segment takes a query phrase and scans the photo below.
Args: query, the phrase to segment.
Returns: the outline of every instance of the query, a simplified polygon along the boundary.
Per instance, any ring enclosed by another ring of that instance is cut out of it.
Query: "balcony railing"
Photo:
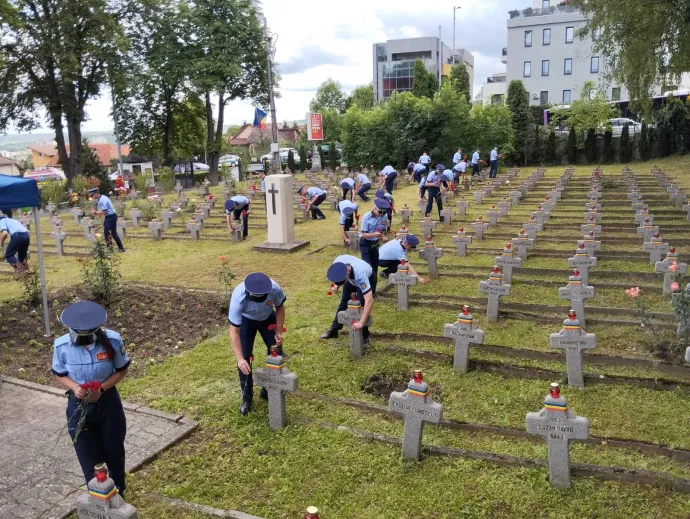
[[[506,76],[504,75],[495,75],[491,77],[487,77],[487,83],[505,83],[506,81]]]
[[[564,5],[562,6],[554,6],[547,8],[528,8],[521,10],[515,10],[509,11],[510,19],[529,18],[527,17],[542,16],[555,14],[576,13],[580,11],[576,6]]]

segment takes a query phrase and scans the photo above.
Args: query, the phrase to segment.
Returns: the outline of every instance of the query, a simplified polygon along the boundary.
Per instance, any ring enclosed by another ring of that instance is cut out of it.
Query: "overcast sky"
[[[381,2],[370,0],[349,0],[337,2],[324,2],[320,0],[263,0],[262,4],[270,29],[278,36],[276,57],[282,76],[280,88],[281,98],[276,101],[278,121],[304,119],[310,101],[319,85],[329,77],[339,81],[346,92],[372,81],[372,44],[390,39],[413,37],[436,36],[441,25],[443,41],[452,48],[453,30],[453,5],[463,7],[457,12],[456,27],[456,47],[469,50],[475,58],[474,94],[478,93],[485,78],[506,68],[500,61],[501,50],[506,44],[508,10],[522,9],[531,5],[531,0],[492,0],[480,2],[463,0],[433,0],[425,2],[417,0],[398,0],[394,2]],[[88,106],[89,121],[85,123],[84,130],[111,130],[112,122],[108,115],[110,107],[108,92]],[[225,116],[226,124],[237,124],[254,119],[252,103],[237,101],[227,106]]]

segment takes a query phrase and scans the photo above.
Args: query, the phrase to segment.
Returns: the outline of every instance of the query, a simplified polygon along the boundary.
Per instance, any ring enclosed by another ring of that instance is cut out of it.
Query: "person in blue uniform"
[[[353,293],[355,293],[363,308],[360,320],[352,325],[354,330],[362,330],[364,344],[369,344],[369,329],[365,324],[371,314],[374,301],[371,281],[375,276],[370,266],[365,262],[351,255],[342,255],[337,257],[327,271],[327,279],[336,285],[338,289],[342,288],[342,296],[329,330],[319,337],[323,339],[337,338],[342,326],[338,321],[338,313],[347,309]]]
[[[12,218],[13,215],[12,210],[11,208],[0,208],[0,213],[4,214],[7,217]]]
[[[349,194],[350,201],[352,201],[354,197],[355,185],[355,181],[351,178],[346,177],[341,181],[342,196],[343,200],[347,199]]]
[[[415,162],[409,162],[406,169],[407,169],[408,176],[411,175],[413,175],[414,171]]]
[[[87,301],[80,301],[69,306],[61,314],[60,320],[70,331],[54,341],[52,370],[58,384],[68,390],[67,410],[68,432],[72,438],[79,463],[87,484],[94,476],[94,467],[104,462],[121,495],[126,488],[125,475],[125,450],[126,420],[124,410],[116,386],[126,376],[130,361],[124,349],[123,342],[118,333],[102,327],[107,317],[106,310],[98,304]],[[84,389],[83,385],[92,382],[100,383],[100,390]],[[86,411],[86,417],[81,430],[76,430],[84,407]]]
[[[325,201],[327,195],[325,191],[316,187],[311,187],[305,188],[304,186],[300,186],[297,190],[297,194],[304,196],[308,199],[312,220],[322,220],[327,218],[325,216],[318,206]]]
[[[418,162],[425,166],[427,174],[428,173],[430,172],[430,167],[431,159],[427,153],[428,152],[423,152],[423,153],[419,158]]]
[[[360,233],[361,235],[359,245],[361,257],[372,268],[373,274],[371,285],[373,296],[376,296],[376,291],[378,268],[378,254],[382,241],[385,241],[383,234],[387,226],[385,213],[390,207],[390,203],[381,198],[377,198],[374,203],[374,208],[362,217]]]
[[[394,185],[394,182],[398,175],[398,173],[392,165],[387,165],[381,170],[380,175],[384,178],[385,188],[388,193],[392,194],[393,189]]]
[[[458,148],[457,152],[454,154],[453,159],[453,164],[454,166],[459,163],[462,159],[462,149],[460,148]]]
[[[338,205],[340,227],[344,245],[348,246],[351,244],[351,240],[347,236],[346,231],[350,230],[354,225],[354,221],[356,217],[358,209],[358,205],[355,203],[348,200],[341,200]]]
[[[16,270],[24,269],[28,266],[26,260],[30,243],[30,235],[27,229],[19,221],[0,214],[0,246],[3,246],[6,240],[10,239],[5,251],[5,260]]]
[[[454,175],[452,170],[445,169],[445,166],[439,164],[437,167],[441,173],[441,180],[442,184],[446,190],[449,188],[449,183],[454,181]]]
[[[375,196],[376,199],[383,199],[387,201],[391,206],[386,210],[386,221],[385,219],[386,227],[386,231],[390,231],[391,226],[392,222],[392,217],[394,213],[394,199],[392,195],[380,189],[376,191]]]
[[[231,297],[228,316],[230,327],[229,333],[232,351],[236,359],[242,395],[240,414],[245,415],[250,412],[253,398],[253,382],[251,362],[256,334],[260,334],[269,354],[272,346],[278,345],[279,352],[282,356],[283,330],[285,319],[285,306],[286,297],[281,287],[273,280],[263,273],[255,272],[246,276],[245,280],[234,289]],[[262,387],[260,397],[266,400],[269,393]]]
[[[433,208],[433,203],[435,199],[438,208],[440,221],[443,222],[443,218],[440,213],[443,208],[442,200],[440,194],[440,187],[442,179],[442,174],[445,168],[441,165],[437,165],[437,169],[428,174],[424,183],[424,186],[428,192],[428,201],[425,212],[425,216],[430,216]]]
[[[97,211],[100,216],[104,216],[103,224],[104,230],[104,236],[108,247],[112,248],[113,239],[118,247],[119,252],[125,252],[125,249],[117,232],[117,224],[118,216],[111,201],[107,196],[100,194],[98,188],[93,188],[88,190],[88,194],[92,200],[97,200]]]
[[[366,192],[371,188],[371,184],[369,179],[362,171],[360,165],[360,173],[356,177],[357,189],[357,194],[362,200],[366,202],[370,200],[366,195]]]
[[[426,180],[428,175],[425,171],[424,173],[420,179],[418,186],[419,190],[419,200],[420,202],[424,200],[426,193],[427,190],[426,185]]]
[[[224,209],[225,207],[226,221],[229,234],[234,231],[231,221],[233,219],[239,222],[240,216],[243,216],[243,238],[247,239],[248,233],[248,217],[251,205],[251,201],[246,197],[242,195],[235,195],[225,202]]]
[[[490,178],[496,178],[498,170],[498,160],[500,156],[498,153],[496,145],[490,152]]]
[[[421,181],[422,177],[426,175],[427,173],[427,167],[420,163],[418,163],[414,165],[413,170],[413,177],[415,182],[418,183]]]
[[[481,149],[477,147],[472,155],[471,161],[472,167],[472,176],[478,175],[480,174],[479,169],[479,163],[480,157],[479,153]]]
[[[466,169],[466,162],[462,159],[457,163],[455,164],[452,170],[453,172],[454,179],[456,183],[459,182],[461,176],[464,176]]]
[[[414,250],[420,243],[420,239],[410,233],[402,239],[395,239],[388,242],[381,247],[379,251],[379,266],[383,268],[380,273],[380,277],[388,278],[390,274],[396,273],[402,260],[409,262],[407,254],[410,250]],[[409,265],[409,273],[414,276],[418,277],[420,283],[424,283],[424,279],[417,273],[411,265]]]

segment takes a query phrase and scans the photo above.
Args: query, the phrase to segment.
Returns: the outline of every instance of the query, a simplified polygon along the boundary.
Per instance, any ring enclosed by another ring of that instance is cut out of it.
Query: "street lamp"
[[[462,8],[458,6],[454,6],[453,9],[453,49],[452,64],[455,65],[456,61],[456,40],[455,42],[456,36],[456,11],[461,9]]]

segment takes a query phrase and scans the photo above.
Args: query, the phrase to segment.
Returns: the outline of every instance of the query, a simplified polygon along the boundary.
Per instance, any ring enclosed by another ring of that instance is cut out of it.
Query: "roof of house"
[[[14,165],[15,166],[20,169],[24,169],[20,164],[8,158],[1,156],[0,157],[0,166]]]
[[[262,141],[268,141],[272,140],[272,125],[268,124],[262,129],[255,127],[251,124],[245,124],[237,134],[230,139],[229,144],[237,146],[245,146],[251,144],[258,144]],[[306,126],[300,126],[296,129],[287,127],[283,129],[283,124],[279,122],[278,127],[279,138],[283,140],[293,142],[297,141],[301,132],[306,131]]]
[[[94,144],[89,143],[89,147],[96,152],[97,157],[102,166],[109,167],[113,159],[117,159],[117,145],[104,143]],[[46,166],[50,167],[60,166],[59,156],[55,154]],[[130,154],[130,147],[126,145],[121,145],[121,151],[124,158]],[[67,152],[69,155],[69,146],[66,146]]]
[[[52,156],[57,155],[57,148],[52,145],[39,145],[35,146],[29,146],[28,149],[47,156]]]

